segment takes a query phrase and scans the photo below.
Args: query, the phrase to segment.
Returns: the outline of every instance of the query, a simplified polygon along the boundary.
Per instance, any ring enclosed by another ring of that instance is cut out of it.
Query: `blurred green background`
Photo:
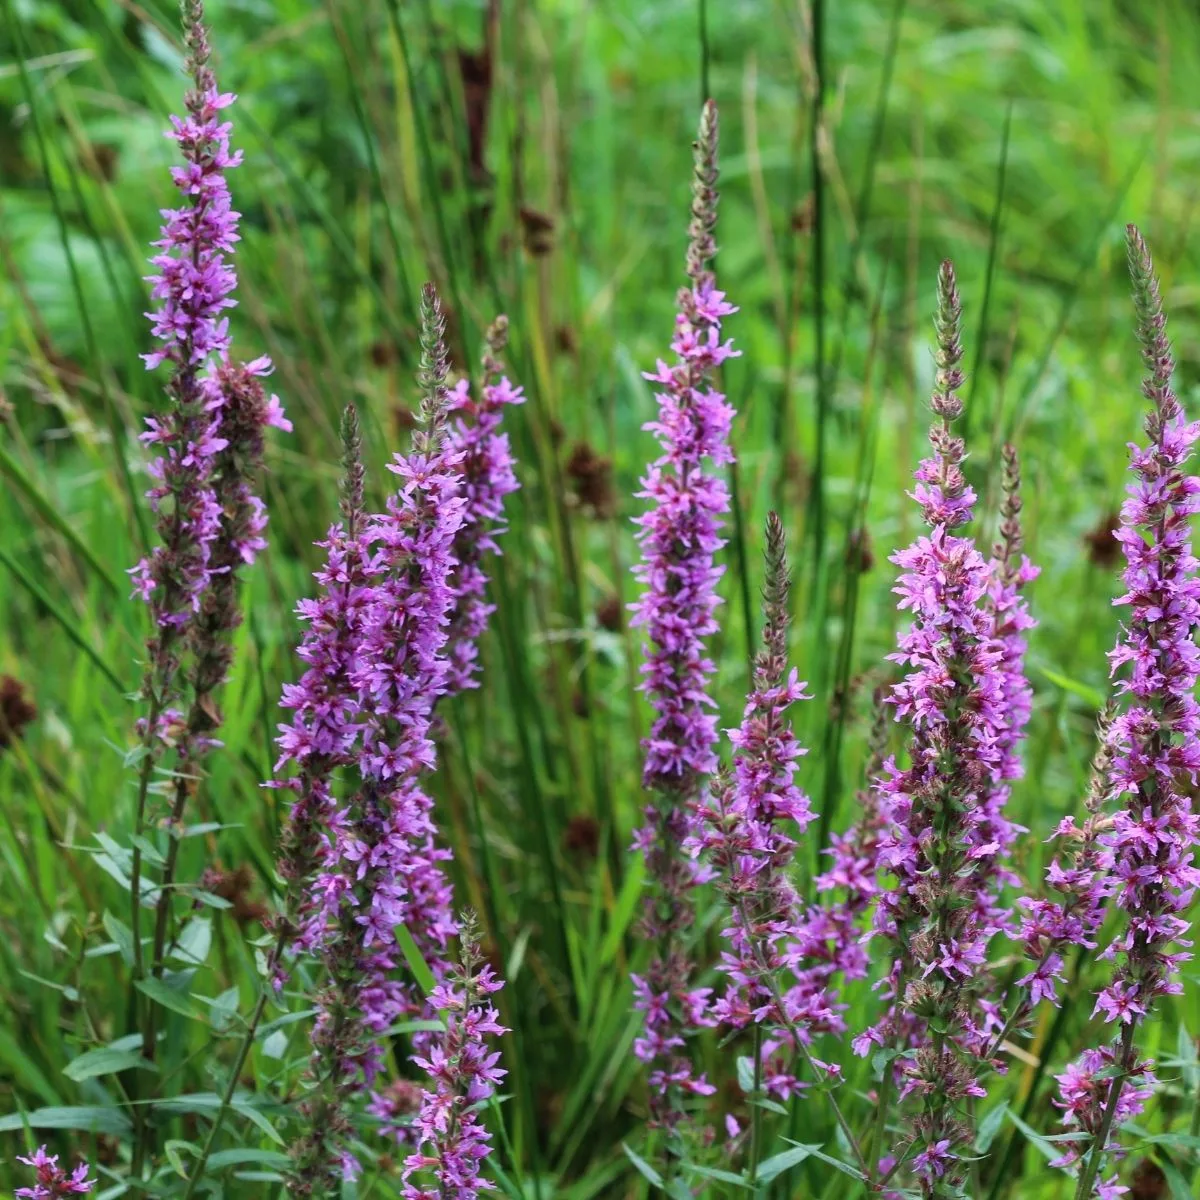
[[[374,0],[216,0],[208,6],[219,83],[241,97],[231,116],[245,161],[230,180],[243,219],[236,352],[269,352],[295,432],[270,449],[271,550],[250,575],[236,671],[226,693],[226,745],[200,798],[205,816],[237,826],[188,847],[190,873],[219,864],[255,902],[269,897],[276,813],[269,778],[279,683],[295,676],[293,606],[319,556],[312,545],[335,515],[338,414],[352,400],[364,415],[376,503],[389,485],[381,464],[406,442],[414,397],[416,290],[432,278],[445,296],[458,367],[475,372],[484,328],[498,311],[511,318],[510,367],[531,401],[509,416],[522,480],[496,581],[484,687],[452,710],[437,788],[463,902],[475,905],[506,976],[507,1147],[501,1161],[524,1194],[623,1195],[640,1184],[620,1150],[645,1111],[630,1046],[627,979],[638,880],[626,848],[641,805],[637,744],[646,714],[632,692],[640,648],[624,626],[638,477],[655,448],[641,428],[654,402],[639,373],[666,351],[685,247],[691,142],[703,94],[721,105],[722,150],[719,281],[742,311],[726,325],[741,351],[723,381],[739,413],[719,692],[725,725],[739,714],[758,598],[762,517],[776,506],[789,529],[796,580],[793,658],[816,696],[797,717],[810,753],[801,772],[829,830],[850,819],[871,698],[896,629],[887,556],[917,532],[916,508],[903,497],[927,427],[933,285],[938,260],[953,258],[964,297],[970,473],[983,499],[980,540],[994,536],[999,446],[1012,438],[1022,454],[1029,553],[1044,571],[1032,589],[1035,714],[1015,810],[1032,830],[1020,855],[1036,879],[1048,830],[1079,798],[1115,628],[1116,560],[1109,534],[1141,405],[1123,254],[1124,222],[1137,221],[1156,252],[1187,404],[1197,363],[1194,219],[1199,142],[1200,14],[1184,0],[799,0]],[[148,532],[139,421],[162,402],[161,377],[143,372],[146,247],[171,196],[172,145],[160,133],[182,92],[175,8],[161,0],[3,0],[0,38],[0,671],[17,678],[39,714],[0,758],[0,1108],[103,1104],[103,1080],[71,1083],[60,1069],[79,1050],[122,1033],[122,990],[100,917],[120,892],[96,865],[94,834],[131,828],[129,746],[145,617],[124,582]],[[1078,1004],[1046,1017],[1000,1091],[1037,1128],[1052,1125],[1044,1068],[1097,1037],[1082,976]],[[986,1174],[993,1194],[1062,1195],[1037,1147],[1006,1125]],[[175,1091],[212,1089],[229,1051],[210,1026],[180,1018],[171,1029]],[[252,988],[251,920],[220,914],[205,992]],[[281,1104],[305,1040],[297,1033],[284,1057],[253,1064],[263,1104]],[[1191,1103],[1192,1075],[1171,1076],[1147,1122],[1161,1130]],[[1179,1013],[1197,1010],[1195,982],[1145,1037],[1176,1052]],[[836,1194],[828,1169],[811,1162],[787,1180],[797,1195]],[[827,1111],[815,1100],[792,1117],[834,1147]],[[1189,1153],[1158,1143],[1130,1159],[1150,1156],[1190,1179]],[[106,1132],[56,1135],[104,1158]]]

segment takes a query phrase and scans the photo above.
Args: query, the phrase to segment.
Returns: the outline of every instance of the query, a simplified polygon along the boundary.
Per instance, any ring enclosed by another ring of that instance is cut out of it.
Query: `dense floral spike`
[[[282,835],[278,869],[288,891],[282,916],[287,944],[298,952],[313,953],[322,944],[326,930],[325,909],[309,892],[318,863],[329,865],[329,847],[325,839],[335,808],[333,785],[335,771],[356,761],[355,749],[362,727],[352,675],[362,617],[374,572],[364,533],[362,448],[356,411],[352,405],[344,410],[341,435],[345,449],[342,503],[343,522],[331,528],[322,546],[326,551],[326,563],[314,575],[321,588],[317,598],[299,601],[296,614],[307,625],[296,655],[308,665],[298,684],[284,684],[281,706],[293,712],[289,723],[279,726],[277,776],[289,768],[295,773],[270,785],[293,793],[294,797]]]
[[[321,590],[316,598],[299,602],[296,612],[307,626],[297,655],[308,665],[298,684],[285,686],[281,703],[293,716],[280,729],[276,787],[292,792],[294,798],[282,833],[278,869],[285,885],[284,905],[276,920],[281,953],[271,965],[277,989],[284,985],[283,950],[319,956],[331,971],[318,1000],[325,1044],[346,1046],[349,1057],[356,1051],[358,1034],[353,973],[357,963],[353,937],[339,945],[334,936],[342,931],[329,917],[353,886],[353,880],[339,877],[336,848],[346,822],[334,790],[337,772],[354,764],[364,723],[352,679],[362,625],[377,569],[364,535],[362,450],[356,411],[349,405],[343,415],[342,434],[345,449],[341,523],[332,527],[323,543],[327,561],[315,575]],[[344,1148],[351,1132],[342,1101],[351,1088],[341,1062],[314,1060],[314,1087],[301,1104],[306,1130],[291,1147],[291,1189],[302,1196],[323,1188],[337,1172],[355,1169]],[[355,934],[352,912],[347,913],[348,933]],[[315,886],[319,874],[327,881],[322,889]]]
[[[465,512],[457,454],[448,443],[444,320],[436,293],[428,286],[422,296],[421,424],[414,433],[412,454],[397,457],[389,468],[403,481],[384,514],[362,520],[357,542],[362,574],[345,674],[353,723],[351,752],[360,784],[330,817],[327,849],[312,892],[318,943],[329,977],[313,1038],[316,1087],[309,1106],[310,1131],[293,1152],[296,1185],[330,1184],[332,1172],[357,1173],[341,1137],[330,1138],[329,1129],[343,1117],[350,1098],[375,1084],[383,1065],[382,1035],[400,1016],[422,1015],[425,1009],[413,982],[395,976],[403,962],[394,930],[407,927],[426,961],[440,978],[448,971],[447,946],[457,930],[450,887],[440,864],[450,853],[437,845],[432,800],[422,786],[422,776],[436,764],[431,731],[434,707],[446,688],[449,665],[444,653],[454,596],[451,584],[453,545]]]
[[[888,826],[879,843],[880,863],[897,877],[895,885],[880,895],[873,928],[887,941],[896,965],[886,985],[894,1006],[879,1024],[855,1041],[864,1054],[872,1042],[902,1049],[900,1099],[915,1097],[910,1116],[913,1172],[924,1196],[949,1194],[961,1178],[958,1150],[969,1138],[969,1098],[984,1095],[977,1076],[992,1028],[1000,1024],[993,1005],[980,995],[989,942],[1003,922],[995,910],[993,890],[1001,846],[988,834],[1002,817],[995,804],[1002,793],[1004,756],[1000,747],[1010,723],[1003,650],[995,635],[997,619],[988,601],[992,573],[971,539],[950,532],[971,519],[975,497],[962,474],[963,441],[952,433],[952,423],[962,414],[959,327],[961,309],[952,266],[943,262],[938,279],[936,382],[931,404],[937,420],[929,435],[934,454],[919,465],[914,492],[931,532],[891,559],[903,569],[895,590],[914,621],[900,636],[894,660],[908,670],[888,699],[909,733],[909,767],[902,769],[890,759],[878,784],[880,813]]]
[[[679,848],[698,831],[694,809],[705,781],[715,770],[716,715],[707,689],[715,668],[706,651],[706,639],[716,632],[717,583],[723,571],[713,560],[724,543],[719,531],[729,503],[726,487],[714,471],[733,459],[727,442],[733,410],[709,382],[712,371],[736,352],[720,338],[722,318],[736,311],[717,289],[709,263],[715,252],[718,122],[716,105],[709,101],[703,110],[695,153],[695,175],[687,266],[690,285],[680,290],[672,366],[662,361],[648,379],[660,386],[658,418],[645,427],[658,436],[663,452],[647,471],[639,496],[652,505],[637,521],[642,558],[634,573],[644,590],[634,607],[633,624],[643,627],[647,641],[643,688],[655,713],[650,735],[644,742],[644,788],[654,794],[635,844],[645,855],[650,892],[643,924],[657,951],[644,976],[635,980],[636,1007],[646,1015],[645,1031],[635,1042],[635,1054],[650,1065],[651,1121],[671,1126],[678,1122],[685,1094],[709,1094],[712,1086],[695,1074],[683,1040],[687,1028],[703,1022],[708,990],[690,988],[691,969],[681,935],[693,917],[689,893],[703,873]]]
[[[1185,472],[1200,425],[1188,422],[1172,387],[1174,363],[1150,252],[1136,227],[1127,227],[1127,246],[1139,340],[1148,372],[1142,391],[1153,407],[1144,422],[1148,445],[1131,447],[1132,481],[1116,535],[1126,556],[1125,593],[1114,602],[1131,610],[1110,660],[1119,696],[1128,697],[1127,707],[1111,722],[1109,782],[1112,799],[1126,798],[1102,839],[1113,899],[1127,917],[1122,934],[1104,953],[1116,963],[1110,983],[1098,995],[1095,1010],[1120,1030],[1108,1061],[1116,1065],[1081,1174],[1077,1196],[1089,1197],[1114,1126],[1131,1111],[1127,1079],[1148,1076],[1149,1065],[1138,1057],[1134,1032],[1159,997],[1182,992],[1177,970],[1188,954],[1186,909],[1200,880],[1193,858],[1200,820],[1192,811],[1190,797],[1200,765],[1200,712],[1195,697],[1200,658],[1193,636],[1200,621],[1200,579],[1190,540],[1191,515],[1200,507],[1200,479]],[[1079,1115],[1064,1091],[1068,1115]],[[1088,1064],[1080,1063],[1079,1073],[1095,1074]],[[1076,1077],[1069,1072],[1067,1086],[1078,1089]]]
[[[150,419],[142,441],[159,449],[160,457],[150,466],[155,485],[148,494],[158,516],[160,543],[132,572],[138,593],[146,599],[158,626],[170,630],[189,624],[213,576],[211,549],[219,531],[221,510],[211,482],[217,453],[227,445],[220,429],[220,392],[214,380],[204,377],[208,365],[228,358],[229,330],[223,312],[232,306],[236,276],[227,258],[238,240],[238,214],[233,211],[225,172],[241,163],[241,154],[229,149],[230,124],[219,116],[236,98],[217,90],[200,0],[187,0],[184,6],[186,64],[193,86],[185,95],[186,117],[173,117],[169,137],[177,143],[187,165],[171,169],[183,205],[165,212],[158,253],[150,260],[159,273],[149,278],[158,307],[149,315],[160,348],[144,356],[149,369],[167,361],[173,372],[166,388],[172,404],[166,416]],[[151,656],[170,653],[171,636],[160,634]]]
[[[798,761],[806,753],[792,731],[787,709],[806,696],[795,669],[787,666],[787,647],[789,582],[783,529],[777,514],[771,513],[767,521],[763,644],[753,667],[753,689],[747,699],[740,728],[728,731],[734,754],[733,778],[722,778],[700,808],[704,826],[696,847],[706,853],[730,910],[722,936],[730,942],[720,968],[730,982],[711,1010],[718,1021],[739,1030],[755,1023],[765,1030],[761,1076],[765,1091],[784,1101],[800,1087],[795,1071],[798,1038],[807,1044],[813,1033],[835,1028],[836,1022],[827,993],[804,972],[796,981],[788,978],[796,960],[796,944],[806,936],[801,902],[789,875],[799,835],[815,818],[808,798],[793,781]]]
[[[472,397],[468,380],[462,380],[450,394],[450,412],[456,416],[449,437],[451,453],[458,456],[467,505],[453,551],[457,563],[453,579],[455,598],[447,652],[452,664],[446,692],[452,694],[477,686],[478,644],[496,607],[486,601],[487,577],[482,567],[488,556],[501,553],[495,539],[505,531],[504,498],[518,488],[508,435],[499,432],[505,406],[524,403],[521,387],[514,387],[503,373],[500,357],[507,339],[507,318],[500,316],[487,333],[488,349],[483,358],[484,383],[479,401]]]
[[[460,959],[430,996],[430,1007],[445,1023],[445,1033],[437,1035],[424,1053],[413,1058],[434,1084],[422,1094],[420,1110],[413,1124],[417,1150],[405,1159],[403,1196],[408,1200],[472,1200],[493,1185],[480,1177],[480,1168],[490,1149],[490,1137],[479,1114],[506,1072],[498,1066],[500,1054],[487,1048],[486,1035],[498,1036],[507,1032],[488,997],[503,987],[489,965],[483,965],[474,916],[465,912],[460,919]]]
[[[44,1144],[29,1157],[17,1155],[17,1161],[35,1169],[36,1181],[33,1186],[15,1189],[14,1196],[21,1200],[60,1200],[65,1197],[89,1193],[96,1186],[96,1180],[87,1179],[91,1168],[82,1160],[70,1174],[58,1166],[58,1156],[48,1155]]]

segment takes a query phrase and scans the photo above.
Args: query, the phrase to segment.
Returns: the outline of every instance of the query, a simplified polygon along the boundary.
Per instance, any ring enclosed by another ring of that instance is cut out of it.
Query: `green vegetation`
[[[647,1183],[621,1145],[648,1154],[628,971],[644,954],[636,929],[642,867],[627,850],[641,808],[639,640],[626,626],[638,478],[651,453],[652,392],[639,373],[666,351],[684,256],[691,140],[705,91],[723,112],[719,281],[741,312],[726,323],[743,354],[724,368],[738,462],[718,653],[722,727],[738,719],[758,624],[763,517],[776,507],[789,533],[795,576],[791,656],[816,699],[797,708],[804,785],[819,812],[799,866],[807,883],[826,833],[850,820],[877,686],[898,625],[887,554],[916,534],[917,510],[904,497],[927,427],[936,263],[953,257],[964,299],[968,472],[994,533],[1004,440],[1021,451],[1028,553],[1044,572],[1031,587],[1034,712],[1012,811],[1024,826],[1019,871],[1039,879],[1046,835],[1081,800],[1115,632],[1118,559],[1108,537],[1142,407],[1123,246],[1125,221],[1137,221],[1157,254],[1186,407],[1199,414],[1194,246],[1200,18],[1185,0],[800,0],[497,0],[211,2],[221,85],[240,94],[234,140],[246,159],[230,180],[242,224],[237,352],[270,354],[295,431],[268,450],[269,551],[249,574],[223,733],[181,867],[230,902],[191,924],[197,1000],[175,994],[154,1076],[162,1143],[201,1142],[255,996],[256,906],[270,901],[280,812],[269,789],[280,684],[296,677],[294,603],[310,592],[318,539],[336,516],[342,406],[360,407],[374,507],[390,484],[383,463],[408,440],[416,392],[418,287],[433,278],[446,300],[455,365],[476,371],[487,325],[501,311],[511,320],[510,367],[530,401],[508,416],[523,489],[510,498],[482,687],[449,707],[436,795],[459,899],[479,912],[487,953],[503,973],[505,1100],[493,1121],[503,1193],[544,1200],[645,1195]],[[141,421],[163,398],[136,355],[148,348],[145,251],[169,196],[172,147],[160,134],[181,90],[175,9],[168,1],[3,0],[0,52],[0,672],[21,681],[39,716],[0,752],[0,1122],[4,1184],[18,1143],[85,1152],[116,1196],[123,1087],[138,1059],[81,1059],[125,1034],[122,853],[133,826],[132,735],[146,619],[123,574],[148,545]],[[1057,1131],[1050,1072],[1104,1035],[1091,1013],[1089,963],[1079,959],[1062,1010],[1044,1009],[983,1122],[993,1148],[976,1195],[1048,1200],[1073,1194],[1033,1131]],[[1148,1135],[1120,1171],[1154,1159],[1174,1200],[1200,1195],[1197,975],[1185,965],[1186,987],[1142,1033],[1165,1081],[1142,1120]],[[220,1146],[227,1195],[266,1195],[295,1071],[310,1051],[304,1023],[267,1024]],[[847,1161],[828,1106],[813,1094],[773,1121],[772,1155],[792,1136]],[[817,1156],[797,1160],[759,1195],[839,1197],[855,1185]],[[870,1064],[860,1061],[842,1096],[857,1127],[869,1121]],[[398,1195],[397,1175],[376,1146],[356,1194]],[[731,1074],[715,1038],[704,1049],[715,1079]],[[851,1028],[871,997],[861,984],[849,993]],[[716,904],[694,933],[716,946]],[[709,1194],[752,1194],[712,1178]]]

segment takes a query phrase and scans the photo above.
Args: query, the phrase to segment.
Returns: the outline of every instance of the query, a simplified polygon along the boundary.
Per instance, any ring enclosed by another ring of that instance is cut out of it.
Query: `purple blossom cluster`
[[[189,0],[183,15],[192,87],[185,95],[186,117],[173,117],[168,137],[177,143],[186,165],[172,168],[172,178],[183,202],[179,208],[165,211],[158,251],[151,261],[158,273],[148,278],[158,307],[149,315],[159,348],[143,356],[149,369],[168,362],[173,370],[167,389],[172,404],[165,416],[149,418],[141,441],[160,450],[149,469],[156,485],[147,493],[158,516],[160,544],[131,571],[137,593],[147,601],[158,626],[176,630],[190,623],[213,576],[212,549],[221,529],[221,506],[212,483],[217,455],[229,445],[221,430],[222,389],[207,367],[227,361],[230,343],[229,324],[223,313],[235,304],[236,275],[227,257],[236,248],[239,215],[232,207],[226,172],[242,163],[241,153],[229,150],[231,124],[220,115],[237,97],[219,91],[208,61],[210,53],[200,0]]]
[[[382,514],[365,515],[357,422],[348,418],[344,523],[330,530],[319,598],[301,603],[300,612],[309,626],[299,654],[309,665],[302,679],[283,696],[294,717],[281,729],[279,770],[295,769],[285,784],[296,796],[285,839],[282,872],[289,881],[290,907],[284,918],[293,948],[319,956],[327,972],[314,1033],[314,1088],[306,1103],[309,1131],[293,1148],[293,1174],[299,1185],[359,1169],[347,1148],[346,1108],[354,1095],[370,1093],[370,1108],[399,1133],[414,1114],[413,1088],[381,1085],[386,1033],[399,1019],[431,1015],[414,981],[400,974],[404,961],[395,930],[405,928],[439,982],[452,974],[447,949],[460,928],[453,914],[453,898],[425,778],[435,768],[434,707],[476,658],[473,645],[451,658],[449,640],[460,601],[483,607],[481,562],[514,481],[506,441],[497,431],[501,406],[519,398],[507,381],[492,380],[490,396],[473,413],[448,387],[443,318],[436,293],[428,286],[422,298],[422,414],[409,455],[397,455],[389,468],[401,483]],[[438,1059],[431,1033],[415,1036],[419,1065],[426,1069]],[[341,797],[334,780],[341,769],[353,783]],[[452,436],[447,426],[452,409],[464,412]],[[463,586],[460,553],[475,572]]]
[[[487,998],[503,987],[490,966],[481,964],[477,934],[470,914],[464,914],[460,921],[461,959],[430,995],[430,1008],[443,1020],[446,1032],[413,1059],[434,1084],[424,1094],[412,1128],[417,1148],[405,1161],[403,1196],[408,1200],[469,1200],[492,1185],[480,1177],[480,1165],[489,1153],[490,1136],[478,1114],[506,1073],[499,1065],[500,1054],[490,1049],[485,1038],[509,1032],[499,1021],[499,1013]],[[427,1179],[433,1186],[422,1186]]]
[[[1123,931],[1102,955],[1115,963],[1110,982],[1098,993],[1094,1011],[1119,1029],[1115,1044],[1105,1049],[1103,1060],[1087,1055],[1059,1078],[1067,1120],[1094,1134],[1081,1165],[1080,1197],[1089,1196],[1115,1126],[1139,1111],[1153,1080],[1150,1064],[1139,1057],[1134,1034],[1159,997],[1183,992],[1178,967],[1189,958],[1186,913],[1200,880],[1194,857],[1200,822],[1190,802],[1200,764],[1200,711],[1195,696],[1200,664],[1194,633],[1200,622],[1200,564],[1192,553],[1190,519],[1200,506],[1200,479],[1185,472],[1200,423],[1188,422],[1172,386],[1174,363],[1151,255],[1137,228],[1128,226],[1127,246],[1139,340],[1148,373],[1142,391],[1152,407],[1145,420],[1146,446],[1130,445],[1132,475],[1116,536],[1125,555],[1124,592],[1114,603],[1130,610],[1110,659],[1118,697],[1127,700],[1108,728],[1108,795],[1117,806],[1110,827],[1099,834],[1099,865],[1107,871],[1106,890],[1125,917]],[[1099,1070],[1106,1065],[1100,1097],[1087,1095]],[[1068,1165],[1083,1157],[1086,1145],[1063,1157]]]
[[[703,111],[697,144],[688,263],[690,286],[681,290],[674,342],[675,365],[662,362],[645,377],[660,385],[658,417],[645,427],[656,434],[664,452],[651,465],[638,495],[652,505],[637,521],[642,558],[634,573],[644,590],[634,609],[633,624],[644,629],[648,645],[642,687],[656,715],[644,744],[643,786],[653,795],[634,845],[645,857],[650,890],[643,925],[657,949],[643,976],[634,978],[635,1005],[645,1015],[645,1028],[633,1045],[636,1055],[653,1066],[649,1077],[652,1123],[677,1125],[684,1095],[711,1095],[712,1085],[695,1073],[683,1039],[686,1030],[707,1024],[708,989],[691,986],[691,967],[682,936],[692,917],[689,892],[708,878],[707,871],[681,849],[698,835],[697,799],[717,765],[715,703],[706,690],[716,667],[706,653],[706,639],[716,632],[717,583],[723,571],[713,560],[722,546],[721,519],[729,504],[726,486],[712,470],[733,461],[727,440],[733,411],[708,380],[714,369],[736,352],[721,340],[721,320],[736,311],[716,288],[708,263],[715,254],[716,191],[718,128],[716,106],[709,101]]]
[[[17,1188],[13,1195],[20,1200],[60,1200],[65,1197],[84,1194],[93,1190],[97,1181],[88,1178],[90,1169],[86,1161],[82,1161],[69,1173],[58,1165],[58,1155],[48,1155],[44,1144],[28,1157],[17,1155],[17,1161],[36,1170],[36,1180],[33,1186]]]
[[[763,1092],[786,1101],[802,1086],[794,1070],[797,1056],[814,1034],[838,1027],[822,975],[804,970],[789,978],[789,969],[801,961],[810,937],[801,900],[789,873],[799,837],[815,817],[809,799],[794,782],[798,760],[806,753],[793,732],[787,709],[807,696],[794,668],[787,667],[788,580],[783,527],[774,512],[767,520],[763,645],[754,663],[753,682],[740,727],[727,732],[734,751],[732,776],[721,777],[701,809],[703,828],[692,851],[704,855],[716,875],[729,910],[722,936],[730,946],[722,952],[720,967],[729,984],[712,1006],[711,1015],[722,1024],[739,1031],[755,1023],[764,1030],[757,1069]]]
[[[943,262],[938,281],[936,381],[931,407],[938,420],[929,434],[934,454],[920,465],[913,494],[931,531],[891,559],[903,569],[895,590],[913,619],[891,659],[908,671],[887,699],[908,730],[908,767],[889,761],[878,784],[879,810],[886,827],[878,842],[879,863],[896,881],[879,895],[873,929],[891,945],[895,964],[884,989],[892,1003],[882,1020],[855,1040],[862,1054],[873,1044],[898,1049],[899,1099],[920,1101],[908,1117],[913,1145],[912,1170],[926,1196],[961,1173],[957,1149],[971,1136],[965,1114],[972,1099],[986,1095],[979,1079],[993,1034],[1002,1026],[996,1002],[987,995],[986,963],[990,941],[1007,923],[998,903],[998,889],[1008,877],[1002,859],[1014,833],[1002,814],[1016,742],[1028,713],[1028,696],[1020,679],[1024,627],[1015,591],[1030,569],[1013,563],[989,566],[971,539],[952,532],[971,519],[976,496],[961,472],[966,448],[951,426],[961,414],[961,306],[951,265]]]

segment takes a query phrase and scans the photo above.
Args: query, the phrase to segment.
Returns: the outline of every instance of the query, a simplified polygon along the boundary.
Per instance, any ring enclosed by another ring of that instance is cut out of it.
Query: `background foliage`
[[[650,453],[651,392],[638,373],[666,348],[682,266],[691,139],[702,94],[719,100],[723,127],[720,280],[742,312],[727,325],[744,355],[726,368],[739,460],[720,661],[724,725],[739,712],[757,601],[762,516],[778,506],[790,533],[797,580],[792,655],[817,698],[802,708],[803,781],[823,815],[800,869],[809,876],[825,833],[850,819],[874,685],[895,632],[888,553],[916,530],[904,491],[927,425],[930,308],[937,260],[955,259],[966,306],[970,474],[994,513],[1000,442],[1013,437],[1023,456],[1029,552],[1045,571],[1032,590],[1035,714],[1015,810],[1028,827],[1022,867],[1037,878],[1045,833],[1079,800],[1114,635],[1115,549],[1107,539],[1141,405],[1122,250],[1123,222],[1137,220],[1156,250],[1188,404],[1196,365],[1195,251],[1189,247],[1200,133],[1191,100],[1200,64],[1200,20],[1183,0],[974,0],[709,1],[461,0],[212,0],[219,80],[240,95],[235,139],[247,160],[231,179],[242,222],[239,353],[270,352],[295,431],[270,453],[271,551],[251,573],[224,738],[199,804],[210,828],[186,842],[184,871],[230,901],[183,925],[176,961],[203,1002],[181,1001],[159,1063],[165,1137],[195,1140],[231,1055],[237,1015],[252,1003],[255,922],[270,894],[278,816],[268,779],[280,683],[296,675],[292,613],[335,507],[336,417],[349,399],[363,411],[377,502],[388,482],[380,464],[408,438],[419,282],[433,277],[447,298],[458,364],[474,370],[486,323],[500,310],[512,319],[511,363],[532,401],[508,417],[521,463],[482,689],[452,708],[437,788],[461,900],[476,907],[503,974],[509,1097],[499,1160],[518,1196],[631,1196],[646,1186],[620,1148],[638,1133],[645,1106],[632,1056],[628,980],[640,870],[626,851],[640,805],[638,741],[647,716],[631,691],[640,651],[624,625],[638,476]],[[167,199],[172,148],[160,132],[181,91],[175,11],[166,1],[6,0],[0,32],[0,554],[0,671],[19,679],[39,714],[0,754],[0,1104],[11,1159],[30,1111],[53,1138],[113,1169],[124,1124],[115,1077],[78,1068],[78,1056],[124,1032],[119,937],[105,914],[122,911],[120,842],[132,825],[128,747],[144,617],[124,581],[147,533],[139,420],[162,399],[136,357],[147,345],[144,251]],[[1020,1124],[1051,1128],[1046,1069],[1097,1038],[1084,968],[1063,1011],[1046,1014],[1001,1088],[1018,1120],[994,1119],[990,1193],[1053,1197],[1065,1189]],[[270,1131],[308,1045],[299,1023],[276,1025],[257,1043],[228,1145],[275,1150]],[[1196,978],[1146,1031],[1168,1080],[1147,1122],[1155,1131],[1195,1129],[1196,1053],[1180,1021],[1198,1005]],[[1195,1195],[1193,1150],[1167,1138],[1141,1148],[1165,1172],[1144,1195]],[[833,1195],[848,1182],[812,1158],[774,1184],[777,1195]],[[791,1130],[838,1153],[829,1114],[816,1098],[792,1112]],[[254,1165],[229,1157],[222,1177],[233,1194],[253,1194]],[[358,1190],[390,1195],[395,1175],[376,1162]]]

